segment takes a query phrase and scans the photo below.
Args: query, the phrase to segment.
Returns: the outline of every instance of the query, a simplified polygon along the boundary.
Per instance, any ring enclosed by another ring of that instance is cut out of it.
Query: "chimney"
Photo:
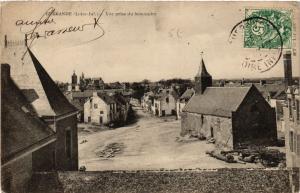
[[[288,86],[291,86],[292,84],[292,66],[291,55],[291,51],[286,51],[283,55],[284,71],[284,81],[285,87],[287,90]]]
[[[7,82],[10,77],[10,65],[8,64],[1,64],[1,81],[5,83]]]

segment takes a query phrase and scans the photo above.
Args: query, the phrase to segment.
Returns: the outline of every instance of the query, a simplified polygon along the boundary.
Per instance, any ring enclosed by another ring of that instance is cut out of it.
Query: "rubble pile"
[[[206,154],[210,155],[210,156],[220,160],[222,160],[228,163],[252,163],[261,164],[265,167],[284,167],[286,162],[285,158],[285,154],[281,152],[278,150],[263,148],[259,149],[246,149],[231,151],[226,151],[218,150],[216,149],[211,151],[207,151]]]
[[[228,163],[236,163],[237,161],[235,160],[233,155],[225,153],[224,151],[217,150],[213,150],[211,151],[206,151],[206,154],[210,155],[210,156],[220,160],[224,161]]]
[[[103,158],[111,158],[115,157],[116,154],[120,154],[124,151],[123,150],[125,147],[123,143],[111,143],[107,145],[106,145],[104,149],[98,152],[96,152],[97,156]]]

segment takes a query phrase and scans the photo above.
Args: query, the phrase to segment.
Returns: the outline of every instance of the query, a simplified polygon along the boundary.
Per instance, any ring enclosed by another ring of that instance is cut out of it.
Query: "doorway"
[[[157,108],[155,111],[155,115],[157,115],[158,117],[159,113],[159,112]]]
[[[213,127],[210,128],[211,138],[214,138],[214,131]]]
[[[103,118],[104,117],[100,116],[99,121],[100,124],[103,124]]]

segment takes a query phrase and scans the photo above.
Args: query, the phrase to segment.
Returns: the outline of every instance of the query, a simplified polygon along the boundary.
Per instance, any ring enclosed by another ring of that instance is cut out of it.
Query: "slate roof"
[[[264,97],[265,98],[269,97],[268,96],[273,99],[282,99],[282,98],[285,94],[285,85],[283,84],[267,84],[261,85],[259,84],[255,84],[255,85],[260,92],[261,92]]]
[[[208,72],[205,66],[203,58],[202,57],[201,62],[199,66],[198,73],[197,72],[196,77],[211,77],[211,76]]]
[[[72,92],[71,94],[73,99],[74,98],[88,98],[92,96],[93,96],[93,92],[95,91],[92,90],[85,90],[87,91],[79,92],[81,91],[76,92]]]
[[[84,110],[84,105],[83,101],[82,103],[77,100],[71,100],[70,102],[77,110],[82,111]]]
[[[39,97],[35,90],[33,89],[23,89],[21,90],[24,95],[30,103],[31,103],[37,99],[39,98]]]
[[[117,103],[122,104],[120,105],[125,105],[129,102],[127,98],[126,98],[120,94],[115,94],[113,97]]]
[[[36,144],[41,144],[41,141],[46,142],[50,138],[55,136],[54,131],[50,128],[38,117],[36,112],[33,107],[22,92],[13,81],[10,77],[7,82],[2,79],[1,92],[1,156],[1,160],[4,162],[9,161],[11,157],[22,151],[24,151],[28,149],[32,146]]]
[[[175,90],[167,89],[162,89],[158,92],[160,93],[154,94],[154,98],[158,100],[162,100],[170,94],[171,95],[175,98],[175,101],[178,97],[178,95],[176,91]],[[169,93],[167,92],[168,90],[169,92]]]
[[[52,109],[56,115],[57,116],[68,113],[73,112],[77,110],[66,98],[52,79],[28,47],[28,51],[33,63],[41,83],[46,95],[50,105]]]
[[[93,96],[93,92],[102,93],[110,93],[114,94],[115,93],[120,92],[124,95],[131,95],[132,93],[132,91],[131,90],[127,91],[123,91],[122,89],[105,89],[103,90],[86,90],[82,92],[80,91],[76,91],[71,93],[73,99],[74,98],[88,98],[92,96]]]
[[[97,93],[100,98],[103,99],[105,103],[110,104],[116,103],[116,102],[113,97],[110,96],[104,93]]]
[[[259,83],[244,83],[244,85],[242,85],[239,83],[234,83],[230,84],[226,84],[225,87],[248,87],[252,85],[252,84],[256,86],[256,87],[263,96],[264,98],[268,98],[269,97],[272,99],[284,100],[285,96],[285,85],[283,84],[266,84],[262,85]]]
[[[188,88],[181,96],[180,99],[190,99],[195,92],[196,91],[192,88]]]
[[[231,117],[232,112],[236,111],[246,96],[249,91],[252,87],[209,87],[205,89],[204,94],[195,94],[186,105],[183,110],[185,112],[197,113],[202,114],[219,116],[226,117]]]

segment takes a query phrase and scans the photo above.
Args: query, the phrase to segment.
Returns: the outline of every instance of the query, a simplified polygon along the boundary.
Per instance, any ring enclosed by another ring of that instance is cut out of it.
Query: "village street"
[[[192,140],[179,140],[180,128],[180,120],[177,120],[173,117],[158,118],[151,115],[136,107],[135,109],[139,118],[135,124],[111,130],[96,131],[95,130],[80,131],[78,136],[79,144],[79,166],[85,166],[87,171],[108,170],[127,170],[150,169],[192,169],[199,168],[203,169],[214,168],[223,168],[227,167],[239,168],[243,167],[247,168],[258,167],[258,165],[252,164],[241,164],[237,163],[233,164],[227,163],[210,157],[204,152],[213,148],[213,144],[206,144],[206,141]],[[114,147],[117,153],[111,154],[108,147]]]

